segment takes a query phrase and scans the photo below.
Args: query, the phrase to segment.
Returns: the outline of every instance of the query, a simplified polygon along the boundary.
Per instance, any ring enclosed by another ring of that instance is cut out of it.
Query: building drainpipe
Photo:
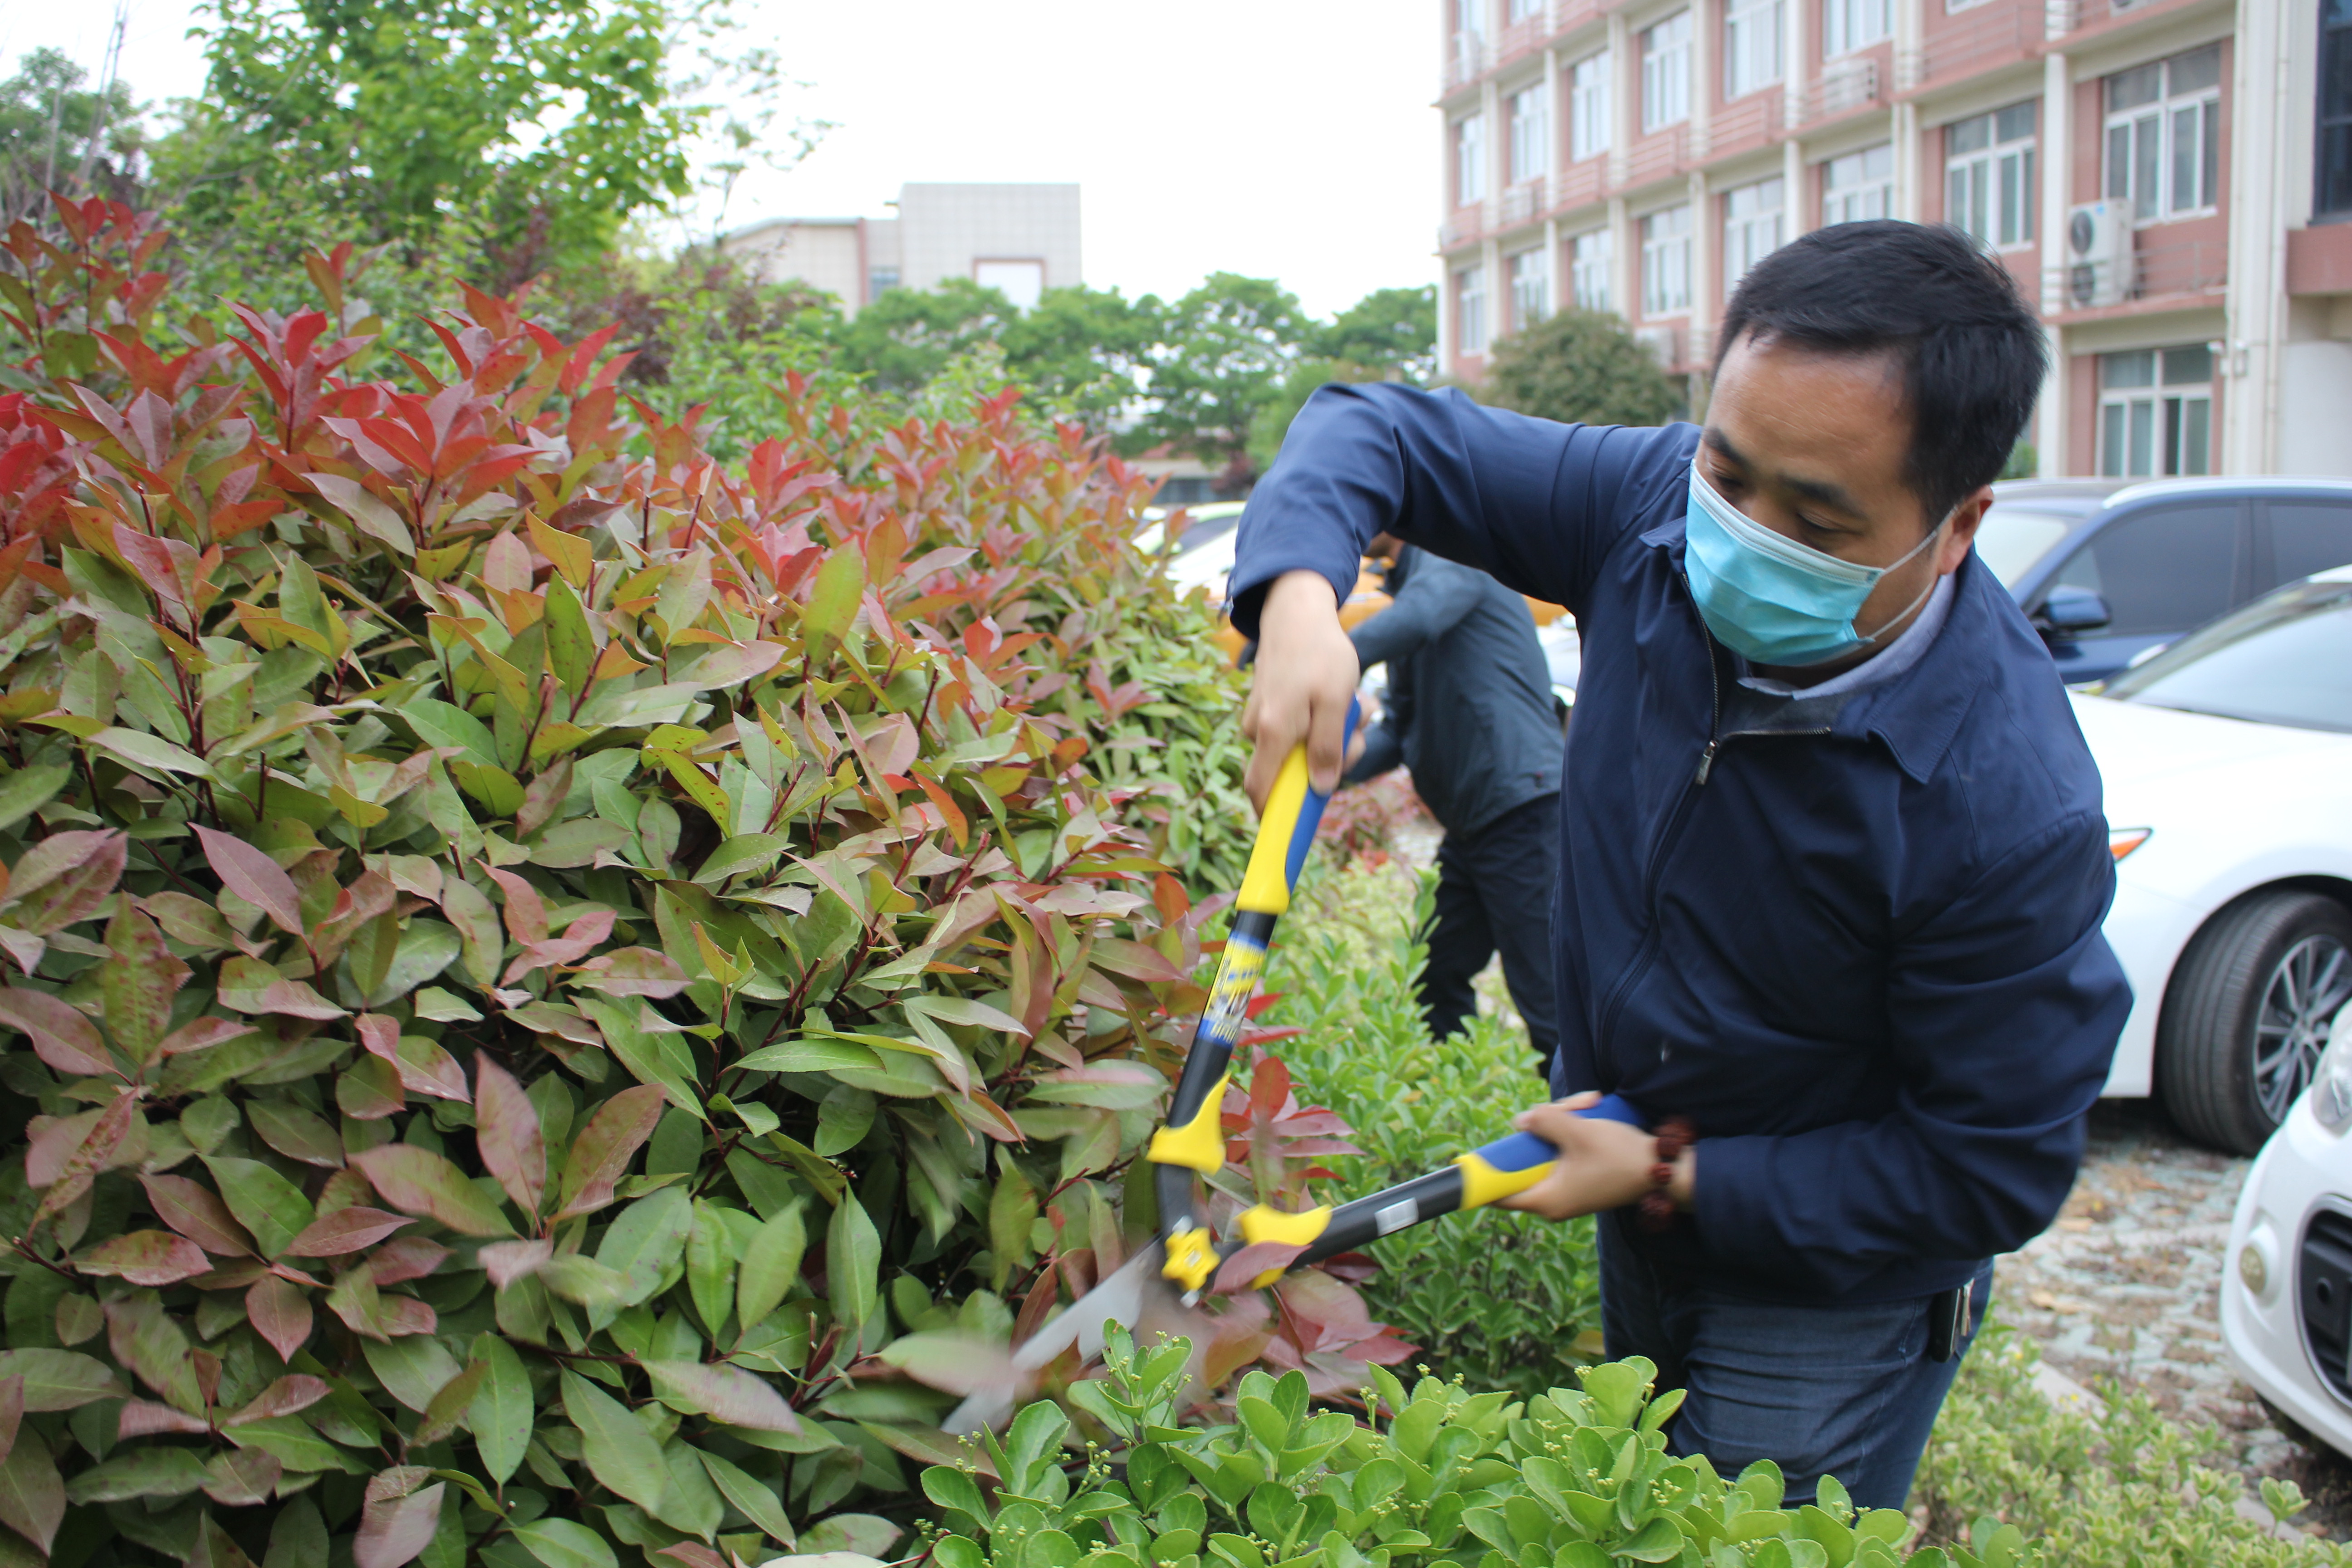
[[[2072,386],[2064,329],[2051,321],[2063,305],[2065,246],[2074,174],[2072,81],[2068,56],[2054,51],[2044,58],[2041,147],[2042,164],[2040,306],[2050,368],[2036,414],[2036,476],[2053,479],[2067,474]]]
[[[1542,205],[1545,212],[1544,242],[1549,292],[1549,306],[1553,312],[1566,308],[1570,301],[1567,269],[1560,254],[1557,208],[1560,173],[1566,165],[1566,109],[1559,89],[1559,65],[1556,47],[1548,45],[1543,51],[1547,141]]]

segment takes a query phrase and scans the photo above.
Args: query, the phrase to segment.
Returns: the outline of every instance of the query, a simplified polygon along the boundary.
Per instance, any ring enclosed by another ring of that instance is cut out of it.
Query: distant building
[[[901,186],[895,218],[807,217],[772,219],[747,226],[721,240],[722,253],[757,260],[762,281],[800,280],[836,296],[850,315],[893,287],[925,289],[959,276],[1001,290],[1020,309],[1034,306],[1045,289],[1077,285],[1081,280],[1079,186],[1069,184],[911,184]]]
[[[2029,436],[2044,475],[2352,474],[2352,0],[1439,0],[1444,152],[1441,364],[1465,379],[1482,374],[1489,341],[1568,303],[1616,311],[1670,369],[1691,374],[1696,408],[1726,298],[1753,261],[1807,229],[1866,217],[1949,223],[1964,227],[2010,268],[2042,319],[2054,368]]]

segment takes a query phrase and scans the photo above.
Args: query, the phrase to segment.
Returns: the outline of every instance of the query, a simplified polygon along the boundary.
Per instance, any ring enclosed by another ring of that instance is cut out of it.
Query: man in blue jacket
[[[1499,950],[1510,994],[1528,1030],[1538,1070],[1547,1076],[1558,1043],[1549,914],[1556,865],[1561,738],[1547,662],[1526,600],[1483,574],[1381,534],[1367,548],[1370,556],[1389,561],[1391,605],[1354,628],[1349,637],[1362,666],[1388,666],[1387,710],[1362,736],[1346,782],[1362,782],[1402,763],[1412,769],[1415,789],[1445,832],[1420,999],[1433,1037],[1452,1036],[1475,1010],[1475,979]]]
[[[2100,928],[2115,883],[2096,773],[2047,654],[1971,541],[2043,377],[2042,334],[2003,269],[1955,230],[1872,221],[1812,232],[1757,264],[1727,307],[1705,429],[1563,426],[1388,384],[1326,387],[1303,410],[1241,525],[1235,623],[1260,638],[1250,711],[1254,788],[1303,740],[1318,783],[1335,782],[1357,657],[1336,616],[1365,542],[1385,531],[1574,612],[1584,657],[1564,775],[1555,938],[1561,1039],[1550,1087],[1561,1098],[1606,1090],[1696,1131],[1690,1148],[1554,1104],[1519,1118],[1563,1151],[1554,1175],[1516,1201],[1550,1217],[1599,1213],[1608,1352],[1648,1356],[1687,1395],[1669,1436],[1727,1472],[1771,1458],[1801,1500],[1830,1472],[1866,1506],[1901,1507],[1935,1414],[1990,1294],[1990,1259],[2042,1230],[2069,1190],[2130,995]]]

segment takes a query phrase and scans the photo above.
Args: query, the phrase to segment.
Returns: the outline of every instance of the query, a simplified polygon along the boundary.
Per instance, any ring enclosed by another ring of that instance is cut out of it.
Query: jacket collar
[[[1851,738],[1874,737],[1885,745],[1899,767],[1917,783],[1928,782],[1948,752],[1993,662],[2002,655],[1997,625],[2000,606],[1990,595],[2010,596],[1973,551],[1958,570],[1953,604],[1935,643],[1911,668],[1891,681],[1858,691],[1832,723],[1832,734]],[[1682,576],[1685,521],[1678,512],[1639,536],[1642,542],[1661,549],[1677,578]]]

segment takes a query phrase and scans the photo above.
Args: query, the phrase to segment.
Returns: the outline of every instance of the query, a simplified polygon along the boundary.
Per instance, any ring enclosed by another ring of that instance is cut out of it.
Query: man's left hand
[[[1550,1175],[1525,1191],[1499,1201],[1499,1206],[1534,1213],[1554,1221],[1633,1204],[1654,1189],[1652,1172],[1656,1161],[1655,1137],[1620,1121],[1578,1115],[1577,1110],[1597,1102],[1599,1095],[1589,1092],[1527,1110],[1514,1118],[1514,1128],[1537,1133],[1560,1151]],[[1693,1147],[1676,1162],[1667,1193],[1678,1207],[1689,1207],[1695,1182],[1696,1151]]]

